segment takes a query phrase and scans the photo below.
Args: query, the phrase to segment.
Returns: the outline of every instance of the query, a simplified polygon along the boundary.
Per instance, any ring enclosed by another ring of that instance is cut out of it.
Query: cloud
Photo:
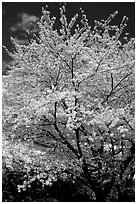
[[[37,16],[31,15],[28,14],[23,12],[23,13],[18,14],[18,18],[17,16],[18,20],[17,23],[15,25],[11,26],[10,30],[13,32],[21,31],[25,31],[27,30],[32,31],[34,32],[38,30],[37,21],[38,23],[39,19]]]
[[[15,42],[18,44],[22,45],[26,45],[27,43],[27,41],[23,39],[19,39],[16,37],[14,37]]]

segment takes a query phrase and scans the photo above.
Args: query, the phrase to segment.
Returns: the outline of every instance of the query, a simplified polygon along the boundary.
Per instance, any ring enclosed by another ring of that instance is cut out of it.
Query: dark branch
[[[80,157],[84,156],[83,155],[80,145],[80,141],[79,128],[75,130],[76,138],[77,143],[77,147],[79,152]]]
[[[133,73],[130,73],[128,74],[121,79],[111,90],[109,94],[108,94],[106,98],[102,103],[103,105],[107,100],[108,102],[109,97],[113,94],[114,94],[114,91],[125,79]]]

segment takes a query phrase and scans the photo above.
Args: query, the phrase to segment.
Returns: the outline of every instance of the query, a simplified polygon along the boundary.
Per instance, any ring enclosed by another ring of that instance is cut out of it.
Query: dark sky
[[[28,27],[33,26],[41,16],[41,8],[46,6],[47,3],[50,6],[48,8],[51,13],[51,15],[56,16],[58,20],[59,18],[59,6],[64,3],[54,2],[46,3],[36,2],[3,2],[2,5],[2,42],[10,51],[12,47],[10,40],[10,36],[13,36],[21,40],[22,36],[21,35],[25,30],[27,25]],[[93,21],[96,20],[106,19],[109,15],[110,14],[117,10],[118,10],[118,14],[113,21],[114,24],[118,24],[123,19],[121,18],[125,15],[129,17],[128,25],[125,29],[125,32],[129,32],[131,37],[134,37],[135,33],[135,3],[133,2],[67,2],[66,5],[68,19],[70,19],[75,13],[79,12],[79,8],[82,7],[85,11],[92,27]],[[6,53],[4,51],[3,53],[3,60],[7,60],[9,59]]]

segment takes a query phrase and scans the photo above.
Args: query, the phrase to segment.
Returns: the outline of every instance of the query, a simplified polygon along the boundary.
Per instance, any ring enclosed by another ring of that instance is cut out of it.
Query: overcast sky
[[[10,41],[10,36],[14,36],[18,42],[18,38],[19,39],[23,41],[23,35],[22,35],[26,29],[36,30],[37,28],[36,24],[39,19],[40,19],[41,15],[41,8],[46,6],[46,4],[50,5],[49,6],[49,11],[51,11],[52,16],[56,16],[59,20],[59,8],[62,3],[54,2],[46,3],[36,2],[3,2],[2,5],[2,43],[10,50],[12,49],[12,45]],[[117,15],[113,21],[114,24],[118,24],[123,19],[121,18],[125,15],[129,17],[128,25],[126,29],[125,27],[125,32],[129,32],[131,37],[134,37],[135,33],[135,3],[131,2],[114,2],[116,3],[110,2],[82,2],[84,3],[78,2],[68,2],[66,3],[67,15],[69,19],[74,16],[74,14],[78,12],[80,7],[82,7],[87,15],[91,26],[93,25],[94,20],[98,20],[105,19],[109,16],[109,14],[114,12],[114,11],[118,10],[119,14]],[[4,61],[9,59],[6,53],[4,51],[3,53],[3,59]]]

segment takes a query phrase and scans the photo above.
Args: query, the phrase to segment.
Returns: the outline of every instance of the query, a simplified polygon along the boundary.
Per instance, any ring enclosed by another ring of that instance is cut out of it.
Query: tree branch
[[[106,98],[102,103],[103,105],[107,100],[108,102],[109,97],[113,94],[115,89],[129,76],[133,73],[130,73],[128,74],[121,79],[111,90],[109,94],[108,94]]]
[[[124,120],[130,128],[132,130],[134,130],[127,120],[125,119],[127,118],[123,117]]]
[[[80,156],[78,152],[67,140],[63,135],[63,134],[59,129],[57,123],[56,113],[57,111],[57,102],[55,102],[54,114],[54,118],[55,120],[53,125],[55,129],[59,135],[61,139],[60,141],[62,142],[63,140],[63,144],[67,145],[68,148],[76,155],[79,160]]]
[[[133,159],[134,159],[135,155],[135,145],[133,142],[131,148],[130,146],[130,151],[131,155],[127,156],[127,158],[123,161],[122,166],[123,167],[120,173],[120,175],[121,179],[123,175],[128,166]]]
[[[88,79],[88,78],[92,78],[97,72],[99,68],[99,67],[101,64],[103,60],[106,55],[106,53],[101,59],[98,64],[96,69],[94,73],[81,80],[78,84],[79,85],[84,81]]]
[[[80,141],[79,128],[75,130],[76,138],[77,143],[77,147],[79,152],[80,157],[84,156],[83,155],[80,145]]]

